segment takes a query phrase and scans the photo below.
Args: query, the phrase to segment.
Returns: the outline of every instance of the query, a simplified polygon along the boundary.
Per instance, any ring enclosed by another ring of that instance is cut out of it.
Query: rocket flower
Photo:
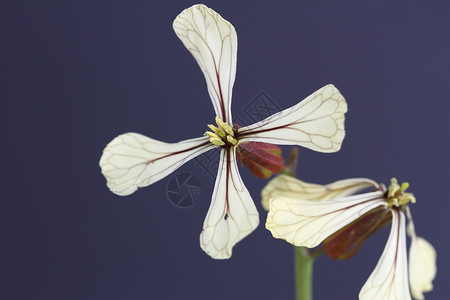
[[[280,170],[280,162],[263,153],[271,152],[276,156],[277,149],[264,144],[297,145],[321,152],[335,152],[339,150],[345,135],[344,126],[344,115],[347,110],[345,99],[333,85],[328,85],[320,89],[299,103],[252,125],[241,127],[233,125],[231,111],[231,99],[236,70],[237,52],[237,37],[234,27],[213,10],[203,5],[194,5],[180,13],[172,24],[177,35],[196,60],[205,77],[209,94],[216,114],[215,125],[208,125],[210,130],[201,137],[186,140],[176,143],[165,143],[137,133],[126,133],[118,136],[107,145],[100,160],[100,167],[107,180],[107,185],[114,194],[126,196],[133,193],[139,188],[153,184],[171,173],[188,161],[205,152],[215,148],[220,148],[220,160],[211,203],[200,236],[200,245],[205,252],[215,259],[225,259],[231,256],[233,246],[253,231],[259,225],[259,215],[252,199],[240,176],[236,161],[240,160],[255,173],[260,173],[261,177],[267,177],[268,172],[276,172]]]
[[[409,185],[405,183],[399,185],[394,177],[388,189],[383,185],[369,179],[359,178],[342,180],[326,185],[306,183],[292,177],[281,175],[269,182],[262,192],[264,207],[269,210],[266,223],[266,227],[275,238],[283,239],[296,246],[314,248],[323,242],[323,251],[333,259],[346,259],[354,255],[369,236],[390,222],[392,223],[389,237],[383,252],[374,270],[360,291],[359,298],[363,300],[382,299],[411,299],[411,294],[416,299],[424,299],[423,293],[433,290],[432,282],[436,274],[436,251],[425,239],[417,237],[408,204],[416,201],[413,194],[405,192]],[[411,239],[408,263],[407,254],[406,235],[407,231]],[[365,190],[371,190],[365,193],[355,194]],[[406,219],[408,219],[408,227],[406,231]]]

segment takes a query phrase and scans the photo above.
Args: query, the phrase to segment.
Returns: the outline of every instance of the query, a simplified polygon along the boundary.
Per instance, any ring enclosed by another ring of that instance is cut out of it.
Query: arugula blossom
[[[432,282],[436,274],[436,252],[432,245],[424,239],[416,235],[408,203],[416,203],[413,194],[404,192],[408,187],[407,183],[399,185],[394,177],[388,189],[383,185],[369,179],[359,178],[342,180],[326,185],[310,184],[285,175],[280,175],[269,182],[262,192],[263,206],[269,210],[265,226],[275,238],[283,239],[294,245],[312,248],[323,242],[323,251],[333,258],[345,259],[354,255],[366,238],[387,223],[392,222],[389,238],[382,254],[374,270],[360,291],[359,298],[363,300],[396,299],[401,300],[414,298],[420,300],[424,299],[423,293],[433,290]],[[407,258],[406,231],[411,238],[409,257],[409,263]],[[366,193],[355,194],[367,189],[372,190]],[[406,218],[409,222],[407,230],[405,223]]]
[[[234,27],[213,10],[203,5],[194,5],[178,15],[173,24],[174,31],[196,60],[206,80],[208,90],[216,115],[216,125],[208,125],[210,130],[202,137],[185,140],[177,143],[166,143],[135,133],[126,133],[118,136],[107,145],[100,160],[100,167],[107,180],[107,185],[112,192],[122,196],[131,194],[139,188],[150,185],[162,179],[193,158],[214,148],[221,148],[219,166],[211,203],[200,236],[200,245],[205,252],[215,259],[225,259],[231,257],[233,246],[253,231],[259,225],[259,215],[251,197],[240,176],[236,162],[237,148],[244,143],[257,142],[285,145],[297,145],[321,152],[335,152],[339,150],[345,135],[344,126],[344,115],[348,109],[345,99],[333,85],[328,85],[320,89],[299,103],[250,126],[243,127],[233,126],[231,111],[231,99],[236,70],[237,52],[237,37]]]

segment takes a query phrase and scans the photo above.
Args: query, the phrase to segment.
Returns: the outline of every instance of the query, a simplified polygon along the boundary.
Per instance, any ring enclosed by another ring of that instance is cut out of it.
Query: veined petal
[[[388,241],[380,258],[374,270],[362,288],[359,295],[359,299],[364,300],[406,300],[411,299],[408,285],[407,264],[406,242],[405,221],[405,216],[403,212],[393,209],[392,212],[392,225]]]
[[[220,162],[211,204],[208,211],[200,238],[201,248],[212,257],[216,259],[226,259],[231,257],[233,246],[253,231],[259,225],[259,215],[252,199],[241,179],[236,162],[235,147],[221,151]]]
[[[357,178],[341,180],[325,185],[309,183],[305,182],[293,177],[285,175],[279,175],[269,181],[267,185],[261,190],[262,200],[262,205],[265,210],[269,210],[269,199],[274,197],[281,196],[291,198],[315,201],[319,201],[339,198],[355,194],[366,189],[371,188],[382,189],[379,184],[372,180],[364,178]]]
[[[112,192],[119,195],[128,195],[134,192],[140,187],[147,186],[163,178],[191,159],[215,147],[209,141],[209,137],[203,137],[191,139],[175,143],[164,143],[136,133],[125,133],[112,140],[105,148],[99,163],[103,174],[107,180],[107,185]]]
[[[299,103],[290,108],[286,109],[252,125],[238,129],[238,137],[240,142],[256,141],[282,145],[297,145],[321,152],[335,152],[339,150],[345,135],[344,123],[347,110],[347,105],[345,99],[333,85],[329,84],[314,93]]]
[[[222,18],[218,13],[202,4],[198,4],[186,9],[178,15],[173,24],[174,31],[194,57],[199,65],[206,79],[208,91],[213,103],[216,114],[223,121],[232,126],[231,109],[231,100],[236,71],[237,53],[237,36],[234,27],[227,21]]]
[[[425,299],[423,293],[431,291],[433,288],[432,282],[435,277],[437,271],[436,262],[436,251],[430,243],[424,239],[415,235],[411,236],[411,242],[409,254],[409,282],[412,296],[416,299],[421,300]]]
[[[283,239],[296,246],[304,246],[310,248],[317,246],[326,238],[372,209],[381,205],[386,205],[384,198],[383,192],[379,191],[335,199],[319,201],[314,201],[283,197],[275,197],[270,200],[270,208],[266,222],[266,227],[272,234],[276,238]]]

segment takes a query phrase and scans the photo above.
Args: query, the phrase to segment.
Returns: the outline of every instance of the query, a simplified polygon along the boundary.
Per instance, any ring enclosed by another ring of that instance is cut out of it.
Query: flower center
[[[391,180],[391,184],[389,187],[386,200],[388,203],[389,207],[403,207],[408,203],[410,202],[415,203],[416,201],[414,195],[411,193],[405,193],[405,190],[409,187],[409,183],[405,182],[400,185],[398,185],[396,178],[392,178]]]
[[[216,116],[215,120],[217,125],[217,127],[211,124],[207,125],[212,131],[206,131],[204,135],[210,137],[210,142],[217,146],[226,147],[237,146],[238,141],[235,137],[235,133],[232,127],[228,124],[224,122],[218,117]]]

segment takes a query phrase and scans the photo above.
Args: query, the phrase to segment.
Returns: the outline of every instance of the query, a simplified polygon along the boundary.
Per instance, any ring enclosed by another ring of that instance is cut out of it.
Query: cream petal
[[[405,217],[404,213],[397,210],[392,210],[392,225],[388,241],[380,258],[375,268],[362,288],[359,295],[359,300],[407,300],[411,298],[408,286],[407,263],[406,242],[405,221]]]
[[[200,236],[200,241],[201,247],[207,254],[216,259],[226,259],[231,257],[233,246],[253,231],[259,225],[259,216],[253,201],[240,176],[236,162],[235,151],[234,147],[231,149],[221,151],[220,162],[211,203],[203,226],[203,230]]]
[[[305,182],[293,177],[285,175],[279,175],[268,182],[261,192],[262,200],[262,205],[265,210],[269,210],[269,198],[280,196],[289,198],[316,201],[328,200],[348,196],[359,192],[369,188],[373,188],[382,189],[382,187],[374,181],[366,178],[357,178],[341,180],[325,185],[309,183]]]
[[[433,288],[432,282],[435,277],[437,271],[436,260],[436,251],[432,245],[424,239],[416,235],[415,228],[411,212],[408,206],[406,208],[406,214],[408,219],[407,234],[411,237],[411,242],[409,252],[409,282],[412,296],[416,299],[420,300],[425,299],[423,293],[431,291]]]
[[[424,239],[415,235],[412,235],[409,253],[409,282],[412,296],[416,299],[421,300],[425,299],[423,292],[428,292],[432,290],[433,286],[432,282],[436,275],[437,270],[436,263],[436,251],[430,243]]]
[[[335,152],[339,150],[345,136],[344,122],[347,109],[347,104],[344,98],[337,89],[331,83],[314,93],[299,103],[293,106],[252,125],[240,129],[238,134],[240,142],[247,142],[251,141],[268,143],[282,145],[297,145],[321,152]]]
[[[296,246],[304,246],[310,248],[317,246],[326,238],[340,229],[358,218],[375,207],[387,204],[384,200],[383,192],[379,191],[335,199],[319,201],[314,201],[282,197],[275,197],[270,200],[270,208],[266,222],[266,227],[272,234],[276,238],[283,239]]]
[[[232,90],[234,83],[236,71],[237,53],[237,36],[234,27],[227,21],[222,18],[218,13],[202,4],[198,4],[186,9],[176,17],[173,23],[173,27],[177,35],[196,60],[200,67],[206,79],[208,91],[214,106],[215,111],[222,121],[232,125],[231,110],[231,106]]]
[[[134,192],[141,187],[147,186],[163,178],[191,159],[215,147],[209,141],[209,137],[203,137],[191,139],[175,143],[164,143],[136,133],[125,133],[112,140],[105,148],[99,163],[103,174],[107,180],[107,185],[111,191],[118,195],[128,195]]]

